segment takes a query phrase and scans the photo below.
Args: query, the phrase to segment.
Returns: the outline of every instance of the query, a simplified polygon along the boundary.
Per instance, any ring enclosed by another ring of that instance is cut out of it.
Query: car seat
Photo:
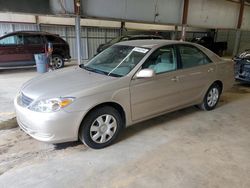
[[[175,69],[175,64],[172,62],[170,61],[172,60],[171,55],[171,54],[167,52],[162,54],[161,54],[159,62],[153,67],[154,71],[157,73],[165,72],[170,71]]]

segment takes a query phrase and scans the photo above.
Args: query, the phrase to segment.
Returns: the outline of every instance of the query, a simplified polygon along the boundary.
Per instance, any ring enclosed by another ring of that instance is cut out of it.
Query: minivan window
[[[0,45],[14,45],[21,44],[23,43],[22,38],[22,36],[20,35],[13,35],[5,37],[0,40]]]
[[[26,35],[28,36],[24,36],[24,44],[32,44],[33,45],[42,44],[42,40],[40,35]]]
[[[196,47],[187,45],[178,45],[179,50],[181,58],[182,66],[182,68],[189,68],[201,65],[207,64],[212,62],[207,56],[198,49]]]

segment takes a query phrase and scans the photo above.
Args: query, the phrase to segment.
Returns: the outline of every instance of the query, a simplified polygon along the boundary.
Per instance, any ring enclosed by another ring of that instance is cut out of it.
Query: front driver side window
[[[145,68],[153,69],[155,72],[157,74],[171,71],[176,70],[177,66],[175,49],[172,47],[168,46],[157,49],[147,60],[146,60],[142,67],[142,69],[147,69]]]

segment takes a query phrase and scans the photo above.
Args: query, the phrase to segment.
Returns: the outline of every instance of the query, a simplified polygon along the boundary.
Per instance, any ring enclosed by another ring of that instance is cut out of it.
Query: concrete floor
[[[46,144],[35,140],[31,138],[17,128],[0,131],[0,187],[91,187],[151,187],[173,187],[198,188],[202,187],[209,188],[221,187],[230,188],[250,188],[250,86],[237,84],[233,89],[223,95],[218,107],[214,111],[204,112],[192,107],[162,116],[130,127],[125,130],[116,144],[101,150],[92,150],[77,142],[55,145]]]

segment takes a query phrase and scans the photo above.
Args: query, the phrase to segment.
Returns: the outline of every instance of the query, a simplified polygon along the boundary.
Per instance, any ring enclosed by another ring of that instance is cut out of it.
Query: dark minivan
[[[46,44],[50,42],[53,44],[53,48],[52,61],[56,68],[60,68],[64,66],[65,60],[70,60],[70,52],[68,43],[61,38],[57,35],[45,32],[31,31],[21,31],[17,32],[10,33],[4,36],[0,37],[0,68],[7,68],[16,67],[31,66],[35,65],[34,54],[45,53]]]

